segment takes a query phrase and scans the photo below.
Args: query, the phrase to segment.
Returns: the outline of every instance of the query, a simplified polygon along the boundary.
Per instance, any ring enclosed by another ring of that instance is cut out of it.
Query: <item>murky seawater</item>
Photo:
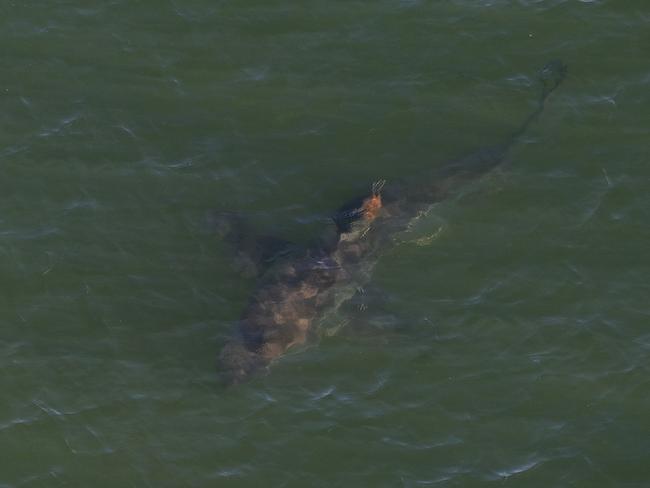
[[[641,1],[471,1],[289,2],[139,1],[85,2],[6,2],[0,7],[1,65],[0,156],[0,487],[19,486],[401,486],[650,487],[650,334],[648,226],[650,64],[647,55],[650,7]],[[347,325],[274,363],[270,374],[229,390],[218,385],[215,361],[255,283],[232,269],[230,250],[212,234],[205,216],[216,209],[242,212],[262,230],[303,243],[320,233],[328,214],[379,178],[394,179],[438,166],[508,136],[536,105],[535,71],[554,57],[564,59],[571,72],[539,120],[500,168],[452,199],[439,204],[377,264],[365,311],[345,307],[336,317]]]

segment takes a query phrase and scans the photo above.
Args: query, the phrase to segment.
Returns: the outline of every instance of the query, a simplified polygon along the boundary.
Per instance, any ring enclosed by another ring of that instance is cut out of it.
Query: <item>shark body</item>
[[[332,230],[315,244],[304,249],[276,255],[272,266],[262,274],[243,312],[236,331],[224,346],[219,356],[218,369],[226,384],[236,384],[267,368],[272,361],[285,353],[288,349],[306,342],[326,310],[334,308],[353,296],[356,290],[368,280],[381,250],[389,246],[394,235],[406,229],[412,220],[433,204],[442,200],[455,189],[495,168],[502,162],[510,149],[542,113],[548,97],[566,76],[566,67],[559,60],[545,65],[540,74],[541,92],[537,108],[529,115],[515,132],[502,143],[479,151],[435,170],[411,183],[386,184],[382,181],[375,182],[366,195],[341,207],[333,218]],[[269,260],[272,253],[265,254],[263,242],[249,241],[248,245],[259,260]],[[242,238],[231,223],[220,234],[241,246]]]

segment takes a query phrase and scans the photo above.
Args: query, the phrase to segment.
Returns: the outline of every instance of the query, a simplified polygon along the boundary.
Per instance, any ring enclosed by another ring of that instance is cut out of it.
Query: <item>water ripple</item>
[[[514,475],[520,474],[525,472],[541,464],[544,461],[540,459],[536,459],[524,463],[512,466],[511,467],[495,471],[496,474],[501,478],[508,478]]]

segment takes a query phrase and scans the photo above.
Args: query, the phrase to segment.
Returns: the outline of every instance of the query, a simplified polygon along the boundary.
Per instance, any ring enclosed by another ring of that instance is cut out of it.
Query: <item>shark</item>
[[[384,180],[373,181],[366,193],[342,205],[331,217],[331,225],[312,243],[303,247],[288,244],[280,239],[266,236],[258,237],[246,231],[242,218],[232,213],[220,214],[215,220],[217,233],[236,248],[245,262],[244,271],[259,277],[233,332],[227,340],[218,356],[218,372],[225,385],[235,385],[268,370],[270,365],[289,350],[306,343],[316,334],[331,310],[336,310],[345,302],[353,298],[372,277],[372,271],[382,251],[395,242],[395,236],[409,228],[412,222],[437,203],[445,199],[457,189],[479,178],[499,166],[544,110],[548,99],[566,77],[567,67],[563,62],[556,60],[545,65],[538,73],[539,96],[535,108],[514,131],[498,143],[481,149],[436,168],[426,169],[416,178],[388,183]]]

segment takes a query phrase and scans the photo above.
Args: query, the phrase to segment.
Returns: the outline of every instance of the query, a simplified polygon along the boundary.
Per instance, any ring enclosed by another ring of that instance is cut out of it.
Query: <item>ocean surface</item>
[[[208,0],[4,1],[0,6],[0,424],[0,487],[650,487],[650,137],[650,3],[638,0],[522,0],[229,2]],[[544,113],[512,150],[502,166],[433,208],[378,261],[364,307],[343,306],[328,333],[275,362],[268,373],[231,389],[219,383],[216,357],[234,329],[256,281],[237,272],[232,253],[209,226],[211,212],[237,212],[263,232],[304,244],[321,233],[334,209],[367,191],[373,180],[412,177],[506,139],[537,106],[539,69],[554,58],[568,64],[569,76],[548,102]]]

